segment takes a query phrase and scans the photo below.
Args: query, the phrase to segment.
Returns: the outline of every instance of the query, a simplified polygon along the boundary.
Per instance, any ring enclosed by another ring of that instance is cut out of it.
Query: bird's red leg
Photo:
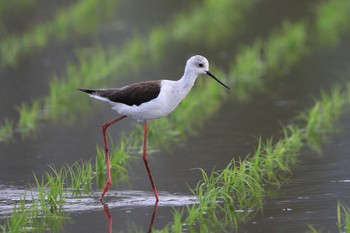
[[[110,213],[108,206],[105,204],[103,204],[104,210],[104,212],[108,220],[108,233],[112,233],[112,215]]]
[[[102,204],[104,204],[103,199],[110,186],[112,181],[111,177],[110,166],[110,158],[108,150],[108,144],[106,135],[106,131],[109,126],[125,118],[126,116],[127,115],[122,115],[122,116],[107,122],[102,125],[102,130],[104,142],[105,151],[106,161],[107,176],[107,180],[103,190],[102,193],[101,197],[99,199]]]
[[[146,148],[147,142],[148,126],[148,122],[146,119],[144,122],[144,134],[143,151],[143,156],[142,156],[146,169],[148,173],[149,177],[156,200],[157,203],[159,200],[158,193],[156,187],[154,183],[150,169],[148,165],[147,157],[146,153],[147,147]]]

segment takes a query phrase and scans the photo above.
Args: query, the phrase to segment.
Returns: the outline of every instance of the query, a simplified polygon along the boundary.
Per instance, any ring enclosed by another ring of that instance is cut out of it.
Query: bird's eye
[[[198,65],[199,67],[203,67],[204,66],[203,63],[199,63]]]

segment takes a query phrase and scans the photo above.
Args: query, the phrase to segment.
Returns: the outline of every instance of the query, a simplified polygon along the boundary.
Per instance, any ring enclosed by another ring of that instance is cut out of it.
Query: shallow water
[[[277,196],[266,201],[263,213],[256,216],[247,223],[242,225],[239,231],[244,232],[306,232],[309,224],[313,226],[317,229],[322,229],[322,232],[337,232],[337,204],[339,200],[342,203],[350,203],[350,174],[349,169],[350,163],[349,159],[350,155],[349,133],[350,125],[348,115],[339,124],[344,131],[337,134],[324,148],[322,155],[318,155],[305,153],[299,164],[293,170],[293,175],[291,179],[277,191]]]
[[[320,88],[327,88],[347,74],[350,61],[349,35],[337,48],[332,48],[317,52],[307,58],[287,75],[272,85],[273,93],[258,94],[251,102],[243,104],[231,99],[225,100],[220,109],[192,134],[180,145],[176,144],[161,148],[149,156],[149,161],[160,196],[158,210],[153,220],[154,206],[154,197],[140,155],[134,155],[136,159],[127,166],[129,178],[127,182],[113,184],[106,198],[111,218],[107,218],[106,209],[97,201],[101,191],[95,188],[91,194],[82,198],[68,198],[65,208],[72,220],[65,223],[64,232],[106,232],[112,227],[113,232],[133,232],[133,227],[147,232],[154,219],[154,228],[162,228],[172,220],[172,209],[197,202],[187,187],[194,188],[200,177],[200,172],[194,168],[202,168],[207,171],[212,171],[213,167],[222,168],[233,158],[244,157],[253,151],[257,143],[257,137],[279,136],[282,124],[288,123],[296,115],[312,103],[312,96],[318,96]],[[239,232],[306,232],[308,223],[331,232],[336,231],[336,201],[349,202],[350,174],[348,170],[350,162],[348,158],[350,121],[348,113],[339,123],[339,127],[346,130],[332,137],[331,143],[325,146],[321,157],[306,151],[299,164],[293,168],[293,175],[288,182],[277,191],[274,198],[267,199],[262,214],[258,214],[252,219],[239,225]],[[48,164],[60,167],[66,163],[71,164],[79,160],[94,160],[96,143],[102,145],[102,137],[100,133],[100,124],[116,116],[107,104],[93,103],[91,111],[85,114],[76,122],[69,124],[54,123],[47,121],[41,122],[41,129],[28,140],[17,139],[9,144],[0,144],[0,218],[3,219],[23,193],[27,183],[33,182],[32,174],[40,175],[49,169]],[[67,51],[62,51],[48,63],[26,61],[18,70],[4,70],[2,74],[10,74],[8,78],[1,78],[0,82],[4,88],[0,95],[0,103],[3,108],[0,117],[16,117],[13,106],[34,96],[47,95],[47,76],[53,70],[62,69]],[[278,19],[287,17],[293,20],[302,17],[308,17],[305,8],[312,3],[303,1],[282,1],[264,0],[251,14],[250,31],[243,33],[235,40],[254,41],[256,34],[267,35],[278,23]],[[152,12],[143,11],[136,1],[129,2],[124,7],[124,13],[120,17],[131,27],[150,15],[150,21],[142,24],[145,30],[157,21],[168,19],[172,13],[185,8],[183,2],[173,7],[156,4],[159,1],[152,1],[154,12],[163,11],[158,17]],[[190,52],[184,49],[179,49],[172,56],[164,59],[164,66],[156,70],[146,67],[136,76],[125,75],[122,84],[138,80],[146,80],[164,76],[177,77],[183,71],[184,59]],[[121,132],[130,130],[134,122],[128,119],[110,129],[113,140],[117,145]],[[223,48],[218,51],[206,51],[212,58],[223,62],[223,67],[227,66],[227,58],[221,56]],[[7,98],[15,88],[22,94],[12,99]],[[50,58],[50,52],[61,49],[54,46],[47,51],[41,52]],[[127,9],[133,9],[144,14],[127,14]],[[233,45],[227,51],[237,52],[237,45]],[[27,80],[21,81],[18,76],[26,74]],[[127,33],[120,38],[120,43],[127,38]],[[35,81],[27,78],[39,76]],[[44,68],[39,66],[46,63]]]

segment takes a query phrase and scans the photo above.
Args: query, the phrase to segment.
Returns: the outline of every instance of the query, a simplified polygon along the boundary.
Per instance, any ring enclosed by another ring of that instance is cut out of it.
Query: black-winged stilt
[[[205,73],[228,89],[230,88],[216,78],[213,74],[209,72],[209,64],[207,59],[203,56],[197,55],[191,57],[186,64],[183,76],[178,81],[166,80],[162,80],[148,81],[132,84],[119,88],[97,89],[93,90],[89,89],[78,89],[87,93],[92,97],[109,103],[113,106],[112,109],[117,111],[122,116],[102,124],[102,130],[105,149],[107,172],[107,181],[100,197],[100,202],[103,203],[103,199],[111,184],[110,164],[106,134],[106,131],[109,126],[129,116],[139,121],[144,121],[143,160],[148,173],[155,197],[157,202],[159,201],[158,193],[148,164],[146,152],[146,147],[148,127],[148,120],[159,118],[167,115],[174,110],[189,92],[198,76]]]

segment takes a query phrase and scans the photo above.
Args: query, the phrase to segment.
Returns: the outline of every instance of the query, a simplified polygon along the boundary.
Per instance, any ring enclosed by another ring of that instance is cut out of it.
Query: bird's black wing
[[[90,90],[84,89],[78,89],[85,92],[91,95],[95,95],[103,97],[113,102],[126,104],[130,106],[134,105],[138,106],[145,102],[147,102],[158,97],[159,93],[160,93],[161,81],[149,81],[145,82],[142,82],[129,85],[121,88],[107,89]]]

